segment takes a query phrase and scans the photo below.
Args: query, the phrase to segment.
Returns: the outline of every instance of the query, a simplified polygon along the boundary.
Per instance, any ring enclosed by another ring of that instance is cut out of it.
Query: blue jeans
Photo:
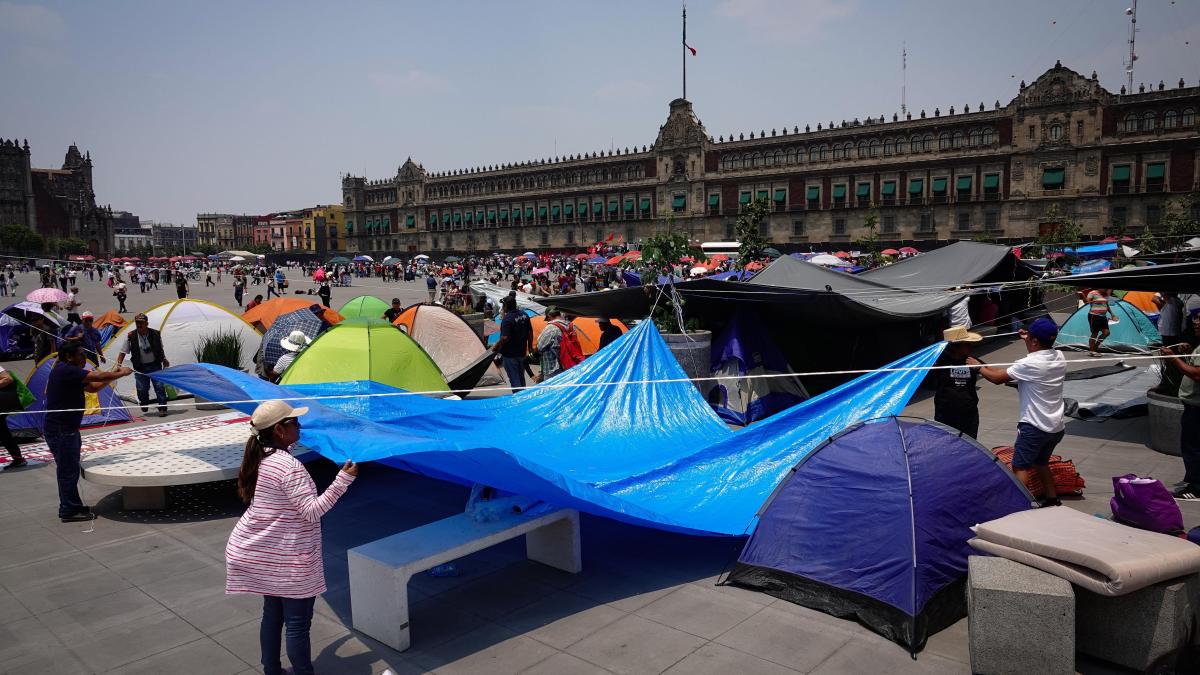
[[[55,460],[57,484],[60,502],[59,517],[66,517],[81,511],[85,508],[78,491],[78,482],[81,472],[80,456],[81,452],[81,436],[78,431],[62,433],[45,432],[45,439]]]
[[[156,400],[160,411],[165,412],[167,399],[164,383],[152,380],[149,376],[138,373],[135,376],[135,386],[139,403],[142,408],[146,408],[149,403],[149,391],[152,384],[156,396]],[[151,373],[161,370],[161,366],[144,366],[144,372]]]
[[[516,389],[525,387],[523,361],[523,357],[512,357],[502,356],[502,365],[508,380],[511,388]]]
[[[285,633],[287,654],[295,675],[310,675],[314,672],[311,660],[310,631],[314,608],[315,597],[299,599],[264,596],[263,614],[260,629],[261,660],[265,675],[279,675],[282,671],[280,658],[281,654],[280,644],[281,632]]]

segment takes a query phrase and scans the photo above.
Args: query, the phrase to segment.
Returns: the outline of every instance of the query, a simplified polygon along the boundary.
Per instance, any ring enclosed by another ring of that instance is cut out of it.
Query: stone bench
[[[1104,596],[1074,585],[1056,576],[1005,558],[970,556],[968,563],[968,627],[972,672],[984,675],[1008,673],[1073,673],[1075,651],[1139,671],[1147,671],[1180,657],[1197,631],[1197,622],[1200,615],[1200,574],[1164,581],[1121,596]]]
[[[349,549],[348,560],[353,628],[399,651],[410,647],[408,583],[413,575],[522,535],[526,536],[526,554],[529,559],[572,573],[581,572],[581,553],[578,512],[573,509],[561,509],[541,515],[504,513],[495,521],[477,522],[467,512]]]

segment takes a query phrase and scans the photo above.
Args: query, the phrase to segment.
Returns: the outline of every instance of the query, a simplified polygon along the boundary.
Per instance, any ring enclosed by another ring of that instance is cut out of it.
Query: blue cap
[[[1038,340],[1041,345],[1048,347],[1052,345],[1056,338],[1058,333],[1058,328],[1054,321],[1044,316],[1037,319],[1027,327],[1027,332]]]
[[[1195,319],[1200,313],[1200,307],[1195,307],[1188,312],[1188,319]]]

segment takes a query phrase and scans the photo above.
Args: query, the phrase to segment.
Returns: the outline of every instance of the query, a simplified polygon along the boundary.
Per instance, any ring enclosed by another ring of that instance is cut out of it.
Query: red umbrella
[[[589,255],[584,253],[579,253],[581,254],[576,254],[574,257],[579,260],[584,260],[589,258],[590,256]]]
[[[617,256],[610,258],[606,261],[605,265],[616,265],[620,263],[624,259],[623,256]]]
[[[899,253],[909,255],[916,254],[920,252],[915,248],[906,246],[899,249]]]
[[[1135,239],[1129,236],[1123,236],[1121,239],[1122,242],[1131,242],[1135,241]]]
[[[881,254],[886,255],[898,255],[900,252],[895,249],[889,248],[881,251]]]
[[[850,258],[849,253],[848,253],[844,251],[840,251],[833,254],[836,257],[843,259]]]

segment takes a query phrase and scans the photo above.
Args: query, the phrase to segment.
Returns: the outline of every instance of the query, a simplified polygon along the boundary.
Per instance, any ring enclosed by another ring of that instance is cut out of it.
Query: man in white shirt
[[[1048,462],[1054,449],[1064,436],[1065,422],[1064,418],[1063,387],[1067,365],[1063,355],[1052,347],[1058,332],[1056,324],[1047,317],[1041,317],[1019,332],[1029,353],[1007,369],[985,366],[973,358],[968,358],[967,365],[980,366],[980,375],[994,384],[1017,383],[1021,411],[1012,464],[1013,471],[1023,483],[1028,480],[1030,469],[1034,471],[1045,489],[1045,495],[1041,502],[1042,506],[1060,506]]]

